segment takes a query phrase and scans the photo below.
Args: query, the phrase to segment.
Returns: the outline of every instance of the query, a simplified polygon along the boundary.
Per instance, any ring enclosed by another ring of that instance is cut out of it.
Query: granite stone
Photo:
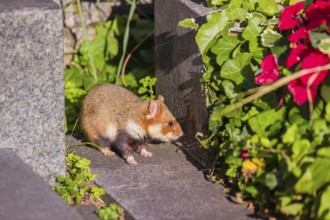
[[[0,154],[0,162],[1,166],[0,173],[1,178],[0,185],[1,198],[0,201],[0,219],[5,220],[83,220],[76,210],[66,204],[64,200],[55,193],[48,184],[29,167],[11,150],[2,148],[3,146],[1,143]]]
[[[63,25],[62,12],[58,5],[50,0],[0,0],[0,109],[1,121],[0,134],[1,148],[8,148],[12,149],[41,176],[48,182],[53,184],[56,176],[65,173],[64,108],[63,63]]]
[[[154,153],[152,158],[144,158],[136,154],[135,159],[139,164],[135,166],[126,164],[122,158],[115,156],[111,158],[106,157],[96,150],[85,147],[81,147],[75,150],[75,154],[91,160],[91,168],[92,172],[97,173],[96,183],[106,190],[109,195],[115,200],[137,220],[174,220],[229,219],[241,220],[258,219],[253,212],[242,205],[235,203],[233,198],[229,197],[224,193],[221,185],[209,182],[199,166],[195,166],[191,163],[189,155],[185,155],[178,147],[172,144],[149,145],[146,149]]]

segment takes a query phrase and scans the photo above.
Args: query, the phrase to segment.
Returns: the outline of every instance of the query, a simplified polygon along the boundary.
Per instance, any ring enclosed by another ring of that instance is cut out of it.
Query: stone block
[[[14,152],[8,149],[4,149],[0,148],[0,162],[1,166],[0,173],[1,178],[0,185],[1,200],[0,201],[0,219],[5,220],[74,220],[84,220],[81,216],[53,191],[50,186],[43,181],[41,177],[34,173],[32,169],[25,164]]]
[[[50,183],[54,183],[55,177],[65,173],[65,151],[64,118],[63,60],[63,25],[62,12],[58,5],[50,0],[10,0],[0,0],[0,109],[1,121],[0,134],[1,148],[8,148],[12,149],[41,176]]]
[[[256,219],[254,215],[253,211],[246,209],[246,207],[235,202],[235,198],[229,196],[224,193],[221,185],[212,183],[207,181],[199,166],[193,166],[190,161],[192,159],[175,146],[167,143],[168,144],[150,145],[146,148],[154,153],[152,158],[145,158],[136,154],[135,158],[139,164],[135,166],[126,164],[124,160],[116,156],[110,158],[105,156],[97,150],[86,147],[80,147],[75,150],[76,154],[91,160],[91,172],[100,174],[96,179],[96,183],[107,191],[107,193],[137,220],[223,220],[227,219],[242,220],[249,220]]]
[[[181,123],[184,133],[183,142],[187,149],[195,155],[202,156],[198,142],[195,136],[197,132],[203,132],[207,118],[207,111],[205,105],[205,98],[202,91],[202,75],[203,65],[198,47],[195,41],[195,37],[196,31],[178,26],[179,22],[187,18],[193,18],[200,22],[210,10],[198,2],[205,2],[203,1],[179,0],[155,0],[155,60],[156,76],[158,80],[156,88],[156,92],[163,95],[169,108]]]

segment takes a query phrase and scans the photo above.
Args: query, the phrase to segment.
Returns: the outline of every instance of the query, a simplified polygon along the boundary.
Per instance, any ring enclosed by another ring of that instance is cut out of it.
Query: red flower
[[[289,83],[288,88],[291,93],[293,96],[294,100],[298,105],[302,105],[303,104],[307,101],[308,97],[307,92],[307,85],[303,83],[302,83],[300,79],[296,79],[298,80],[294,80]],[[317,90],[317,86],[313,85],[310,88],[310,90],[313,103],[314,101]]]
[[[323,24],[327,24],[327,22],[330,22],[330,2],[328,1],[318,1],[310,5],[306,11],[306,17],[307,17],[309,21],[306,27],[307,27],[308,30],[316,29],[317,28],[321,25]]]
[[[295,27],[301,23],[300,19],[299,19],[298,15],[302,10],[304,7],[304,2],[297,2],[296,4],[286,7],[282,12],[280,18],[278,29],[282,30],[286,30],[291,29]]]
[[[292,93],[294,100],[298,105],[304,104],[308,99],[308,83],[311,83],[310,87],[309,87],[311,95],[312,101],[314,101],[317,91],[317,87],[326,77],[326,75],[330,72],[326,70],[321,72],[316,76],[314,75],[317,73],[311,73],[300,78],[295,80],[291,81],[288,86],[289,91]],[[314,51],[309,53],[309,55],[304,58],[303,57],[301,69],[307,69],[328,64],[330,61],[329,57],[326,55],[317,50]],[[309,82],[311,78],[312,77],[317,77],[311,82]]]
[[[311,52],[309,48],[306,45],[302,44],[298,44],[296,47],[291,50],[289,55],[287,59],[286,60],[286,65],[289,69],[290,68],[294,65],[300,61]]]
[[[247,158],[246,157],[250,156],[249,155],[249,152],[247,150],[243,150],[240,155],[240,156],[243,160]]]
[[[294,43],[297,43],[299,40],[304,39],[308,39],[308,41],[310,41],[309,38],[308,32],[306,28],[304,27],[302,27],[298,29],[293,33],[289,36],[288,40]]]
[[[278,76],[278,63],[276,55],[272,54],[265,56],[261,64],[262,72],[262,73],[255,77],[255,83],[258,85],[264,84],[268,84],[273,82],[277,80]]]
[[[328,64],[330,61],[329,57],[318,50],[314,50],[316,51],[310,53],[308,56],[303,59],[301,69],[307,69]],[[316,79],[314,80],[313,84],[318,84],[322,82],[325,78],[327,73],[328,73],[328,69],[324,71],[320,72]],[[306,84],[307,84],[309,79],[314,73],[312,73],[301,77],[302,82]]]

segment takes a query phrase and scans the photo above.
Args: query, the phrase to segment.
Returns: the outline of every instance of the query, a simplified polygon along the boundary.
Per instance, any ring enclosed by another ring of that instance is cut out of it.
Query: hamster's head
[[[149,102],[148,111],[146,115],[146,121],[147,133],[150,138],[161,141],[167,142],[174,141],[181,137],[184,134],[180,125],[164,103],[164,98],[159,95],[157,100],[153,100]]]

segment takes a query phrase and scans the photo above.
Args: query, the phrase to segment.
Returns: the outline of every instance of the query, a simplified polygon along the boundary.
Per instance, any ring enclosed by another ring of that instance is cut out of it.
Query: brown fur
[[[149,132],[149,126],[156,125],[161,128],[160,133],[156,134],[162,138],[171,132],[173,135],[170,139],[176,139],[182,135],[182,130],[179,124],[170,112],[164,103],[164,98],[160,95],[157,100],[149,101],[144,101],[128,90],[122,87],[110,84],[104,84],[94,88],[88,93],[83,102],[81,113],[81,125],[87,136],[90,141],[97,144],[106,145],[104,146],[99,146],[102,148],[109,147],[107,143],[107,138],[106,133],[108,125],[110,124],[116,128],[118,132],[122,132],[118,137],[117,145],[122,145],[117,147],[127,150],[128,140],[132,143],[132,137],[126,137],[129,132],[126,133],[127,123],[129,120],[133,122],[143,129],[147,137],[143,138],[148,140],[155,138]],[[143,145],[146,140],[137,140],[137,143],[141,143]],[[126,152],[122,152],[126,158],[129,156],[130,152],[125,156]],[[108,140],[111,144],[117,140]],[[143,146],[138,148],[141,150]]]

